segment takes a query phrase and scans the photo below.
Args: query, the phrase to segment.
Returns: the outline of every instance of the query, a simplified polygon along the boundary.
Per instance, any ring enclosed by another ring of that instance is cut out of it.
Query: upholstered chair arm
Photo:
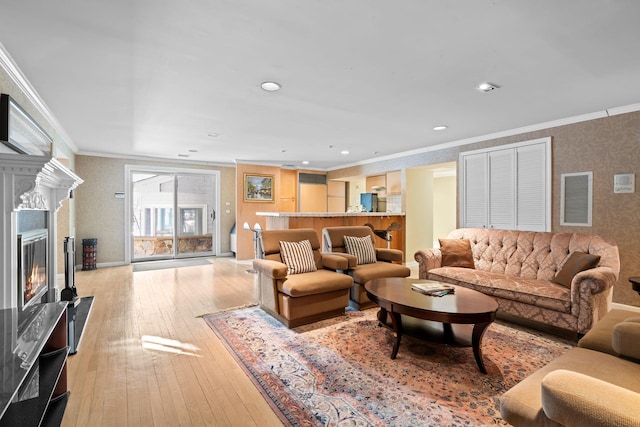
[[[613,426],[640,426],[640,394],[616,385],[582,374],[566,370],[555,370],[546,375],[542,381],[541,394],[542,405],[544,412],[548,418],[564,426],[571,427],[604,425]]]
[[[586,270],[585,270],[575,275],[572,281],[572,291],[575,287],[579,292],[588,292],[592,294],[597,294],[613,287],[617,279],[612,269],[608,267],[598,267]]]
[[[633,317],[621,322],[614,326],[612,337],[612,346],[614,350],[620,354],[620,356],[636,361],[640,361],[640,317]]]
[[[376,248],[376,259],[379,261],[390,262],[397,261],[402,262],[404,257],[403,251],[396,249]]]
[[[575,275],[571,284],[571,312],[578,319],[577,332],[581,334],[588,332],[596,321],[611,309],[611,297],[614,285],[616,281],[615,275],[612,269],[608,267],[602,266],[586,270]]]
[[[269,277],[273,279],[282,279],[286,278],[287,274],[287,266],[283,263],[271,260],[259,259],[255,259],[253,262],[253,267],[257,272],[262,273]]]
[[[349,254],[331,253],[323,253],[321,255],[323,267],[333,270],[347,270],[349,266],[349,260],[344,256]]]
[[[417,251],[414,255],[415,260],[419,263],[419,279],[428,279],[428,272],[433,269],[441,267],[442,256],[439,248],[430,248],[426,249],[421,249]]]
[[[342,252],[326,252],[322,254],[324,255],[329,254],[341,257],[344,259],[346,259],[348,264],[346,269],[351,269],[357,266],[357,257],[354,255]]]

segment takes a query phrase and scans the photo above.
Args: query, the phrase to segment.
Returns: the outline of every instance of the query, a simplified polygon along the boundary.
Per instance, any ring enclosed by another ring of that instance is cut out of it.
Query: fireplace
[[[57,212],[68,197],[70,192],[84,181],[58,161],[48,156],[37,156],[6,153],[0,153],[0,214],[0,309],[16,309],[21,312],[27,307],[40,302],[54,302],[58,297],[56,290],[56,275],[58,238],[57,233]],[[34,282],[28,278],[33,274],[38,277],[39,282]]]
[[[39,303],[42,297],[48,291],[48,280],[47,276],[48,266],[48,229],[42,229],[26,232],[18,235],[18,287],[19,307],[23,310],[31,304]]]

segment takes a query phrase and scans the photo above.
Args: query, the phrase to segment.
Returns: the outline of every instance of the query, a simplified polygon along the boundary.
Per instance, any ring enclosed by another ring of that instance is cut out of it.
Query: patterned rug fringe
[[[259,305],[258,303],[248,303],[250,304],[245,304],[240,306],[232,307],[219,310],[214,312],[197,315],[196,318],[205,318],[205,317],[221,313],[232,311],[245,309],[255,307]]]

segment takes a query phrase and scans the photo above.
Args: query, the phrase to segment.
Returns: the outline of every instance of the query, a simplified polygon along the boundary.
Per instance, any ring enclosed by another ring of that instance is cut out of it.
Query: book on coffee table
[[[443,296],[455,292],[455,288],[453,286],[441,283],[433,282],[435,283],[412,283],[412,290],[419,292],[426,295],[433,296]]]

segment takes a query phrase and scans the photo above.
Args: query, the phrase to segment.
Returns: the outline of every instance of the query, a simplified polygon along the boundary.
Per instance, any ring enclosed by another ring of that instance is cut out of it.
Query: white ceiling
[[[130,155],[177,159],[179,154],[190,154],[189,160],[230,163],[237,161],[295,165],[307,159],[311,168],[329,169],[402,152],[640,103],[640,2],[633,0],[507,0],[409,1],[369,0],[119,0],[1,1],[0,41],[55,116],[81,154]],[[482,81],[496,82],[502,88],[483,94],[473,88]],[[275,79],[283,88],[271,94],[260,89],[260,82]],[[431,129],[442,123],[450,129],[438,132]]]

